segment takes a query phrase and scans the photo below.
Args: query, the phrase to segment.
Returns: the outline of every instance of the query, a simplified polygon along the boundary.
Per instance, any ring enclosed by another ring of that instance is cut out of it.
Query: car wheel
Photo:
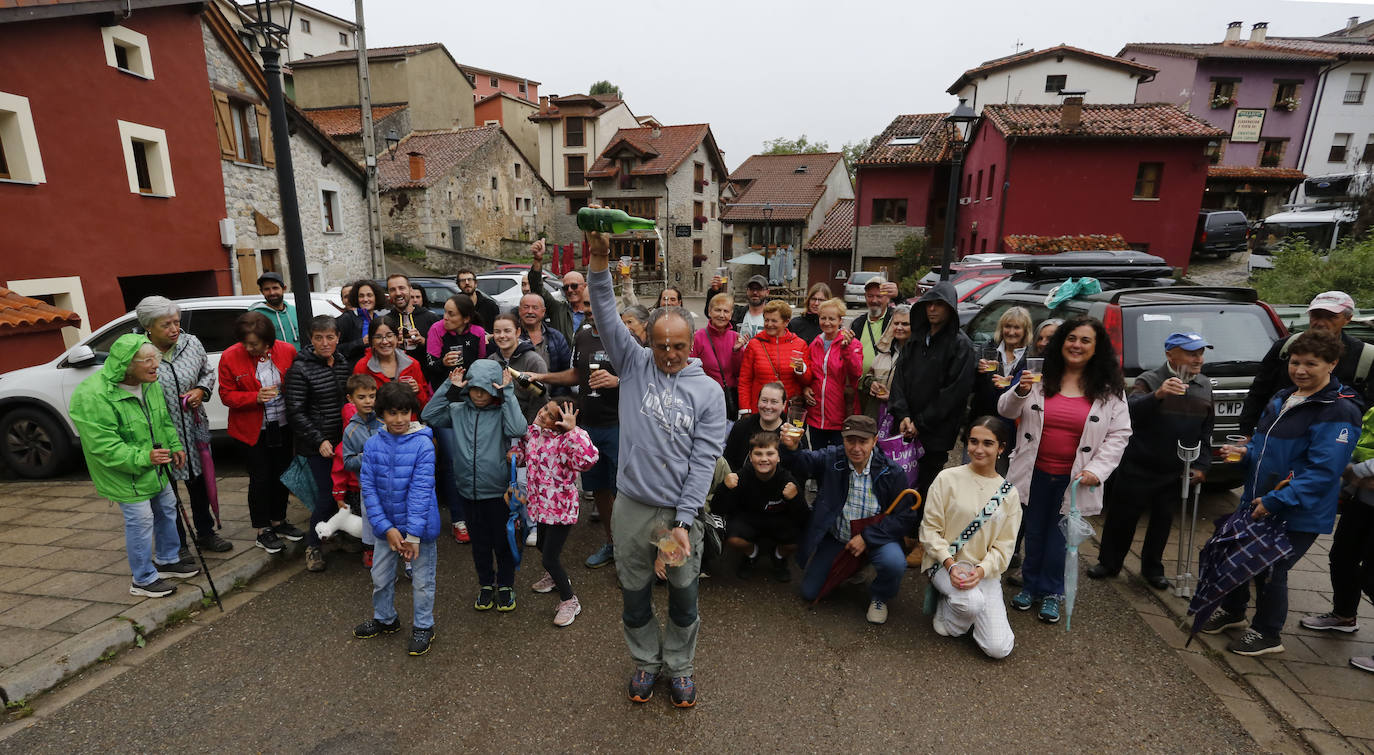
[[[19,476],[27,478],[44,478],[54,476],[66,466],[71,454],[72,444],[67,432],[49,413],[37,408],[19,408],[11,411],[0,420],[0,459]]]
[[[1226,260],[1231,256],[1232,252],[1230,251],[1221,251],[1216,254],[1216,258],[1219,260]]]

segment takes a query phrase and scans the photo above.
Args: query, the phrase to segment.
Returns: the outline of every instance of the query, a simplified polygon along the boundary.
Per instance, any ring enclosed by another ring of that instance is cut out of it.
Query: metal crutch
[[[1193,543],[1197,517],[1197,491],[1201,487],[1191,485],[1191,463],[1200,457],[1201,451],[1201,440],[1190,446],[1185,445],[1180,441],[1177,445],[1177,456],[1183,463],[1181,486],[1181,515],[1179,521],[1177,568],[1177,574],[1174,580],[1173,594],[1177,597],[1188,598],[1192,597],[1196,583],[1196,577],[1191,573]],[[1183,527],[1191,521],[1191,525],[1186,538]],[[1192,505],[1192,512],[1190,518],[1189,511],[1190,498]]]

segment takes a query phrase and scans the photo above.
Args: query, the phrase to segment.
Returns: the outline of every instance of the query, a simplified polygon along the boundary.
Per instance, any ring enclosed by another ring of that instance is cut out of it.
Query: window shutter
[[[232,121],[232,111],[227,94],[219,91],[212,91],[216,124],[218,133],[222,159],[234,160],[237,154],[236,145]]]
[[[270,121],[267,108],[259,104],[254,105],[257,118],[258,131],[263,162],[264,166],[274,166],[275,162],[272,138],[270,127]]]

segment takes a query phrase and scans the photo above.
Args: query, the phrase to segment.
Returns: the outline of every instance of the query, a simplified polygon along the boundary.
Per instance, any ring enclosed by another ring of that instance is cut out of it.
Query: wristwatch
[[[679,529],[689,530],[691,526],[689,522],[684,522],[679,520],[672,523],[672,528],[681,528]]]

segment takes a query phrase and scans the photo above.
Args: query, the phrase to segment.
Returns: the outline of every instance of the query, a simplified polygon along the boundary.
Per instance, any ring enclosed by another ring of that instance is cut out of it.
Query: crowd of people
[[[864,313],[847,323],[845,302],[820,283],[807,290],[802,311],[769,296],[767,279],[752,277],[738,303],[722,278],[713,279],[699,331],[678,290],[666,288],[652,309],[639,303],[627,278],[617,302],[606,237],[590,234],[588,271],[564,274],[559,298],[542,283],[543,241],[534,243],[526,292],[514,312],[502,312],[465,269],[437,318],[419,301],[404,274],[346,286],[344,312],[314,317],[302,331],[274,272],[258,280],[265,301],[242,315],[215,372],[196,336],[181,331],[177,304],[154,295],[136,308],[143,332],[118,338],[102,368],[74,393],[71,410],[97,491],[122,505],[134,595],[160,597],[198,571],[185,547],[228,551],[209,511],[207,399],[216,392],[229,411],[229,435],[247,458],[249,510],[257,547],[278,554],[286,541],[305,541],[305,569],[323,572],[328,563],[317,527],[345,508],[363,518],[362,561],[373,577],[372,615],[353,630],[361,639],[401,630],[393,594],[398,571],[410,576],[415,601],[408,654],[424,655],[434,638],[436,543],[443,531],[470,547],[476,576],[474,610],[508,612],[517,608],[516,544],[507,536],[508,490],[517,483],[526,489],[529,520],[520,533],[541,555],[531,591],[558,594],[552,623],[567,627],[583,610],[562,557],[572,525],[597,521],[605,541],[583,561],[589,569],[615,564],[623,596],[623,634],[634,664],[628,696],[643,703],[666,677],[674,706],[694,705],[698,578],[723,564],[719,549],[739,554],[735,575],[751,579],[766,555],[772,581],[789,582],[797,565],[802,599],[818,601],[862,563],[871,565],[866,619],[882,625],[911,568],[926,575],[926,608],[938,635],[971,637],[989,658],[1007,657],[1016,643],[1005,606],[1058,623],[1065,591],[1065,536],[1058,523],[1072,501],[1085,516],[1106,511],[1100,556],[1087,575],[1107,579],[1120,571],[1141,513],[1149,513],[1140,574],[1152,587],[1167,588],[1163,552],[1177,498],[1178,444],[1204,444],[1190,474],[1199,485],[1209,472],[1213,414],[1204,333],[1174,332],[1160,345],[1164,364],[1127,383],[1105,325],[1091,317],[1036,322],[1019,306],[1002,314],[993,344],[977,348],[959,327],[955,289],[942,281],[910,305],[893,303],[897,286],[879,277],[866,282]],[[1293,553],[1255,581],[1255,618],[1247,622],[1248,585],[1231,592],[1202,632],[1245,628],[1229,647],[1247,656],[1282,651],[1287,571],[1343,511],[1330,553],[1333,611],[1302,620],[1305,628],[1355,632],[1360,592],[1374,598],[1374,418],[1367,346],[1341,333],[1355,307],[1349,296],[1329,291],[1311,302],[1309,330],[1274,344],[1246,404],[1244,439],[1222,449],[1246,465],[1243,507],[1286,522]],[[312,517],[303,529],[287,520],[287,483],[306,481]],[[654,583],[667,583],[668,617],[663,627],[653,615]],[[187,490],[192,516],[182,529],[173,485]],[[1004,601],[1003,580],[1022,588]],[[1351,663],[1374,672],[1369,657]]]

